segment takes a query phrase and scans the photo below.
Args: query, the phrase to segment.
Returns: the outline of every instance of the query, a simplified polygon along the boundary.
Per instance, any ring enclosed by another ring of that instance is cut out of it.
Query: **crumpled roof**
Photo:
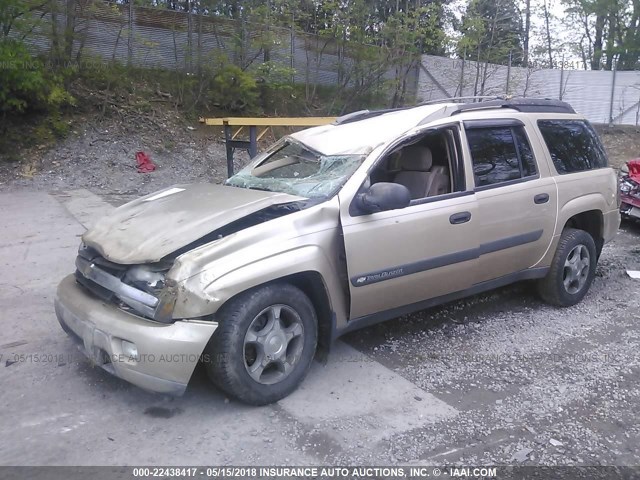
[[[390,141],[419,124],[422,120],[446,106],[445,104],[434,104],[421,106],[409,109],[394,111],[371,118],[338,125],[330,124],[306,129],[291,135],[292,138],[325,155],[358,154],[366,154],[379,145]]]

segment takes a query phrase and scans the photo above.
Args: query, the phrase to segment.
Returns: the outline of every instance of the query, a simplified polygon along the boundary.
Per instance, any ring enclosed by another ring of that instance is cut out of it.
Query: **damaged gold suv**
[[[98,365],[129,382],[152,391],[182,394],[198,362],[203,362],[213,382],[230,395],[253,405],[274,402],[291,393],[306,375],[316,351],[344,333],[411,312],[521,280],[537,279],[542,299],[560,307],[578,303],[589,289],[603,244],[614,237],[619,223],[616,177],[590,124],[565,103],[547,100],[518,99],[463,103],[441,103],[394,110],[357,112],[338,119],[334,124],[308,129],[282,139],[222,185],[200,184],[175,186],[124,205],[84,234],[76,263],[76,272],[60,282],[54,307],[62,327]]]

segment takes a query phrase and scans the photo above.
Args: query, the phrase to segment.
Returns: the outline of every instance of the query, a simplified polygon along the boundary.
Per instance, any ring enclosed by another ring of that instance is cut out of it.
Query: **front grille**
[[[75,275],[76,281],[86,289],[94,295],[102,300],[113,303],[116,299],[114,293],[107,289],[99,285],[91,280],[84,277],[80,271],[76,269]]]
[[[94,249],[90,247],[84,246],[79,249],[78,255],[88,261],[100,266],[100,268],[110,274],[122,279],[129,265],[123,265],[112,262],[106,259],[102,256]]]
[[[125,311],[149,318],[154,320],[155,308],[159,301],[156,295],[140,289],[136,286],[125,282],[126,271],[132,266],[118,264],[110,261],[101,256],[96,250],[82,245],[76,260],[77,269],[75,274],[77,282],[93,295],[103,300],[114,304]]]

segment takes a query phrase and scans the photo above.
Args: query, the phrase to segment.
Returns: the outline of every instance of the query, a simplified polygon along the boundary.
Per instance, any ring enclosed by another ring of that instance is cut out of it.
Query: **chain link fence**
[[[41,21],[28,39],[32,46],[42,52],[53,48],[51,30],[64,31],[72,15],[73,37],[72,58],[94,58],[102,62],[113,61],[135,67],[168,69],[196,73],[213,65],[223,56],[243,69],[254,68],[265,62],[270,62],[290,72],[290,82],[312,86],[350,87],[380,91],[387,89],[389,98],[398,93],[391,91],[401,83],[405,98],[416,98],[418,102],[461,96],[488,95],[505,95],[552,98],[567,101],[578,111],[595,123],[639,125],[640,119],[640,72],[584,71],[578,63],[561,62],[560,68],[516,67],[427,55],[423,55],[420,60],[404,59],[402,64],[381,60],[379,46],[358,44],[326,36],[298,32],[293,25],[289,27],[274,26],[264,23],[252,23],[215,16],[136,6],[132,3],[119,4],[96,0],[73,2],[74,11],[65,10],[65,3],[61,2],[57,14],[43,11]]]
[[[553,69],[539,68],[532,66],[528,68],[507,66],[433,56],[423,55],[421,60],[417,90],[418,101],[422,101],[459,96],[488,95],[538,97],[563,100],[571,104],[576,111],[584,115],[593,123],[638,125],[640,120],[640,71],[594,71],[580,70],[580,63],[562,62],[559,68]]]
[[[350,43],[329,36],[301,33],[296,28],[253,23],[211,15],[202,15],[157,8],[140,7],[133,4],[120,4],[95,0],[76,2],[72,12],[66,11],[64,2],[60,2],[56,14],[41,12],[39,25],[26,40],[35,50],[48,51],[53,47],[51,29],[63,31],[72,20],[74,36],[72,58],[97,59],[102,62],[116,62],[135,67],[169,69],[195,73],[215,64],[222,56],[243,69],[250,69],[267,61],[289,70],[292,83],[316,85],[356,87],[366,81],[368,87],[382,88],[386,82],[398,81],[398,71],[389,64],[371,62],[368,72],[362,58],[374,58],[381,51],[379,46]],[[407,96],[414,96],[417,83],[417,62],[402,79],[407,88]]]

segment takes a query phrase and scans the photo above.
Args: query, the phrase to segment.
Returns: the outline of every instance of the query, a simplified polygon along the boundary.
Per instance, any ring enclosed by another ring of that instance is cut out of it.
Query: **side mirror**
[[[380,182],[374,184],[362,193],[358,195],[357,200],[359,209],[367,214],[403,208],[409,206],[411,199],[409,190],[403,185],[395,183]]]

